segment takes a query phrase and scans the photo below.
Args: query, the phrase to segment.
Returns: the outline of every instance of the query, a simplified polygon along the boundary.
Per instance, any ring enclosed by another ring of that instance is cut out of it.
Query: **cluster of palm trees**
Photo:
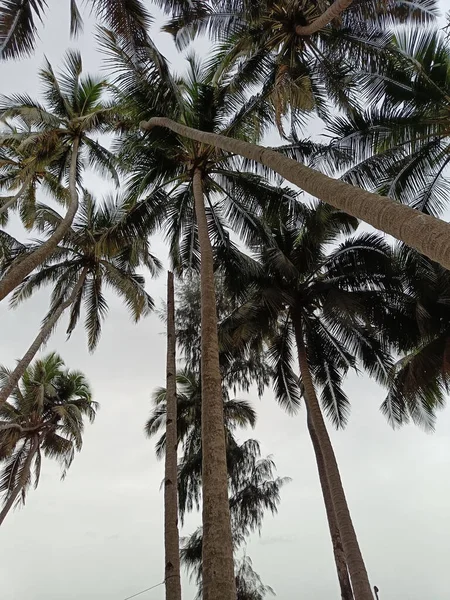
[[[312,3],[307,0],[175,0],[154,2],[168,13],[164,28],[183,51],[199,36],[210,36],[212,47],[208,59],[200,59],[188,49],[186,72],[175,76],[150,37],[151,8],[142,0],[90,1],[100,20],[97,39],[111,77],[86,76],[79,52],[69,52],[59,74],[47,62],[41,72],[43,103],[20,94],[0,98],[0,301],[9,296],[14,306],[46,284],[52,287],[50,308],[36,337],[13,371],[3,371],[0,394],[2,459],[15,476],[5,478],[5,510],[31,482],[30,470],[48,433],[61,428],[78,449],[67,426],[59,373],[48,389],[35,374],[31,361],[66,311],[70,335],[84,310],[89,349],[95,349],[107,310],[103,287],[111,287],[124,301],[136,321],[154,308],[139,270],[157,274],[161,265],[149,250],[149,236],[159,232],[167,240],[172,272],[184,283],[175,302],[173,274],[168,275],[166,388],[157,392],[147,432],[165,431],[156,448],[165,458],[165,581],[168,600],[181,599],[178,515],[202,505],[202,528],[182,544],[181,558],[195,570],[204,600],[260,599],[269,592],[245,556],[236,569],[235,552],[250,531],[260,528],[264,507],[275,512],[283,479],[273,479],[273,462],[260,458],[256,441],[236,442],[233,427],[253,424],[255,416],[249,406],[229,399],[230,390],[271,385],[280,404],[293,413],[304,402],[308,429],[315,453],[343,600],[373,600],[373,592],[353,525],[324,415],[337,427],[345,426],[351,404],[342,385],[349,370],[363,370],[387,389],[381,409],[394,427],[410,420],[429,429],[445,399],[450,374],[448,309],[450,225],[439,218],[447,206],[448,167],[450,44],[435,22],[439,13],[435,1],[343,1]],[[41,0],[4,0],[0,7],[0,57],[8,60],[33,51],[37,24],[48,6]],[[100,202],[84,187],[84,170],[92,167],[113,180],[120,192]],[[38,241],[21,242],[7,232],[8,215],[17,211],[25,228],[40,233]],[[303,137],[311,117],[321,117],[329,137],[319,143]],[[77,3],[71,1],[71,29],[74,34],[83,25]],[[260,145],[274,128],[282,140],[276,148]],[[65,212],[37,201],[42,190]],[[182,350],[183,369],[177,374],[176,349]],[[298,188],[316,198],[306,202]],[[358,231],[361,220],[373,228]]]

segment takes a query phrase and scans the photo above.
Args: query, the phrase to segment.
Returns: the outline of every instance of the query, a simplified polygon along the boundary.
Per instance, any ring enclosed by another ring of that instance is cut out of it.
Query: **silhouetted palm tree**
[[[322,407],[337,428],[346,424],[349,408],[349,402],[342,388],[342,380],[349,369],[361,366],[381,382],[387,383],[392,363],[385,331],[389,316],[390,301],[397,284],[392,278],[391,251],[382,238],[374,234],[364,234],[338,242],[342,234],[349,234],[357,224],[354,219],[321,204],[305,210],[303,217],[291,219],[282,218],[271,227],[271,244],[256,249],[260,265],[259,277],[251,276],[243,290],[244,305],[231,316],[229,325],[238,330],[234,340],[267,334],[270,338],[268,353],[274,372],[274,388],[279,401],[290,411],[296,411],[301,395],[305,402],[308,424],[319,470],[343,597],[351,593],[346,582],[346,564],[349,570],[355,598],[366,598],[371,590],[348,509],[336,460],[317,398],[317,390],[321,391]],[[297,346],[299,378],[293,367],[293,343]],[[332,243],[339,245],[330,250]]]
[[[146,291],[144,277],[135,271],[140,267],[146,267],[153,276],[159,271],[160,263],[150,252],[148,238],[133,238],[127,241],[121,238],[120,244],[115,237],[115,230],[126,214],[127,206],[121,198],[109,198],[104,204],[96,203],[91,195],[85,192],[79,211],[72,225],[67,230],[63,239],[49,257],[40,264],[33,274],[27,276],[16,289],[12,297],[12,305],[16,306],[27,299],[43,286],[52,285],[51,307],[38,334],[8,379],[4,381],[0,391],[0,403],[5,401],[40,348],[47,340],[64,312],[70,309],[70,318],[67,330],[69,336],[78,323],[82,304],[86,309],[85,326],[88,336],[88,346],[91,351],[95,349],[100,337],[102,322],[108,312],[108,305],[104,295],[104,287],[109,286],[125,303],[135,322],[153,310],[153,301]],[[13,252],[10,248],[12,242],[10,236],[0,234],[0,249],[3,249],[4,259],[0,264],[3,269],[13,268],[16,261],[20,263],[24,256],[33,255],[41,243],[22,244],[16,241]],[[55,210],[41,204],[36,210],[36,224],[51,237],[65,219]]]
[[[8,146],[19,141],[18,151],[23,151],[27,156],[32,146],[35,152],[42,152],[46,158],[45,163],[49,169],[67,184],[69,200],[66,214],[46,241],[29,254],[3,272],[0,282],[0,301],[21,283],[23,279],[51,255],[70,227],[78,209],[82,169],[87,163],[117,179],[114,156],[91,136],[103,132],[114,121],[117,105],[105,101],[104,96],[107,86],[106,79],[82,74],[83,67],[80,53],[69,51],[66,56],[63,72],[57,76],[48,62],[39,74],[44,86],[45,106],[25,95],[3,96],[0,100],[0,121],[18,121],[22,126],[18,133],[9,129],[1,134],[1,141]]]
[[[12,507],[25,502],[26,495],[31,485],[38,486],[41,469],[42,456],[56,460],[61,464],[63,479],[72,462],[75,454],[81,450],[85,417],[92,423],[96,417],[97,403],[93,401],[89,385],[82,372],[66,370],[62,358],[53,352],[32,364],[24,373],[21,381],[13,392],[11,401],[0,406],[0,461],[3,465],[0,476],[0,490],[3,494],[3,508],[0,513],[0,525]],[[4,367],[0,367],[0,381],[4,382],[9,376],[9,371]]]

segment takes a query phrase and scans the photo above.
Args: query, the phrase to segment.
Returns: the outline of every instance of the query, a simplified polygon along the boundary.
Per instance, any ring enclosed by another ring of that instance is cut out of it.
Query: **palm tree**
[[[177,423],[176,357],[175,303],[174,280],[173,273],[168,272],[167,287],[167,351],[166,374],[166,397],[165,466],[164,505],[165,573],[166,599],[171,600],[181,600],[180,563],[179,548],[178,511],[177,478],[177,450],[178,446]]]
[[[203,145],[187,143],[176,135],[168,136],[160,131],[149,136],[129,135],[122,147],[125,162],[133,172],[129,187],[131,194],[153,214],[158,214],[161,222],[165,222],[174,267],[183,264],[200,265],[201,297],[201,350],[203,457],[204,584],[205,600],[233,600],[235,596],[226,464],[226,451],[223,421],[223,408],[214,277],[214,252],[227,251],[229,255],[236,254],[238,248],[231,242],[227,224],[232,225],[244,238],[259,235],[261,228],[253,216],[262,203],[292,201],[293,194],[282,189],[274,190],[263,178],[244,171],[228,158]],[[165,107],[169,114],[190,124],[211,130],[227,131],[248,139],[258,119],[243,95],[215,86],[212,74],[206,72],[193,56],[185,79],[176,82],[169,77],[154,76],[155,68],[153,59],[143,52],[138,61],[127,55],[126,50],[109,34],[103,43],[118,64],[119,80],[124,96],[134,105],[132,117],[154,114],[153,101],[159,109]],[[162,187],[168,192],[168,202],[153,204],[153,191]],[[265,108],[260,106],[257,113],[261,116]]]
[[[10,127],[5,136],[0,138],[1,147],[0,152],[0,189],[13,194],[1,198],[0,215],[1,223],[4,227],[7,223],[9,211],[20,207],[20,215],[22,222],[27,229],[33,226],[36,201],[36,191],[40,184],[55,198],[61,202],[67,202],[69,194],[59,180],[58,176],[49,169],[49,161],[55,161],[56,156],[45,148],[39,148],[29,145],[23,145],[20,140],[21,134],[30,131],[26,128]]]
[[[18,57],[31,54],[35,47],[37,28],[37,22],[41,22],[48,7],[46,0],[7,0],[2,3],[0,10],[0,60]],[[91,7],[101,19],[118,33],[136,43],[146,36],[146,29],[151,23],[150,16],[141,0],[134,0],[130,2],[126,0],[90,0]],[[70,33],[75,36],[82,30],[83,22],[76,0],[72,0],[70,4]]]
[[[330,130],[336,137],[334,144],[351,151],[357,164],[342,176],[344,180],[354,185],[378,191],[429,215],[440,216],[447,206],[448,193],[450,188],[446,173],[450,161],[449,150],[450,144],[449,127],[450,123],[447,110],[450,87],[448,72],[450,68],[450,49],[448,39],[440,32],[432,30],[407,29],[396,33],[392,43],[396,51],[395,60],[391,60],[388,71],[382,74],[363,72],[366,96],[371,96],[371,107],[367,111],[336,119],[330,124]],[[382,106],[377,104],[383,98]]]
[[[433,430],[437,411],[444,406],[450,381],[450,374],[448,353],[450,338],[448,296],[450,289],[450,275],[447,270],[408,248],[402,247],[396,252],[403,283],[405,296],[395,316],[395,324],[386,331],[401,356],[393,366],[387,396],[380,409],[393,427],[398,427],[411,421],[428,430]]]
[[[388,321],[390,301],[396,288],[391,281],[391,253],[385,242],[376,234],[365,234],[346,239],[329,253],[329,244],[337,242],[342,233],[349,233],[355,226],[354,220],[323,204],[304,212],[303,218],[277,223],[271,228],[273,244],[259,249],[260,278],[248,283],[247,300],[244,304],[241,319],[237,311],[233,316],[234,326],[241,328],[241,335],[261,335],[261,326],[272,330],[268,354],[272,361],[275,375],[275,391],[279,401],[291,411],[297,409],[301,388],[306,408],[308,425],[316,456],[332,536],[339,532],[340,540],[333,539],[334,551],[342,544],[356,600],[372,598],[370,585],[349,512],[336,460],[317,397],[317,389],[321,390],[322,406],[336,427],[344,426],[348,416],[349,402],[342,388],[342,380],[347,371],[360,363],[373,376],[386,383],[391,363],[387,342],[382,333]],[[292,365],[292,344],[296,340],[301,387]],[[343,596],[345,577],[341,574],[342,556],[336,556]]]
[[[48,7],[46,0],[4,0],[0,9],[0,60],[4,60],[28,55],[32,53],[35,47],[38,21],[42,23]],[[141,42],[152,43],[146,32],[153,21],[142,0],[89,0],[92,9],[100,21],[136,48]],[[177,13],[192,13],[194,7],[201,15],[206,9],[202,6],[196,7],[191,0],[155,0],[154,4],[162,8],[167,12],[171,11]],[[75,37],[83,29],[83,20],[79,9],[77,0],[70,0],[70,34]]]
[[[145,131],[151,131],[156,128],[165,128],[187,139],[196,141],[204,145],[244,157],[268,168],[316,198],[346,213],[364,221],[377,229],[389,234],[449,269],[450,267],[450,224],[398,203],[388,197],[378,195],[334,179],[274,150],[238,139],[207,131],[203,131],[165,117],[153,117],[148,121],[141,122],[141,128]]]
[[[314,109],[321,118],[329,114],[330,101],[341,109],[347,110],[355,107],[354,86],[351,77],[355,70],[363,67],[378,71],[383,67],[387,59],[387,50],[384,43],[387,29],[393,25],[416,22],[422,25],[434,20],[438,14],[437,2],[426,0],[411,5],[408,1],[381,3],[377,0],[362,3],[349,0],[338,0],[321,3],[312,3],[307,0],[286,0],[282,2],[267,0],[256,2],[252,0],[218,0],[211,6],[206,2],[197,3],[190,13],[185,11],[175,16],[164,29],[174,35],[175,42],[183,49],[198,33],[208,33],[219,45],[217,59],[221,69],[229,70],[230,64],[234,64],[243,80],[251,87],[258,83],[262,89],[261,94],[275,104],[277,129],[283,134],[283,117],[289,115],[291,126],[304,126],[306,114]],[[204,5],[200,11],[197,4]]]
[[[33,147],[33,153],[42,152],[47,158],[49,168],[61,179],[67,182],[70,198],[66,214],[51,236],[32,253],[16,263],[5,273],[0,281],[0,301],[21,283],[23,279],[51,255],[70,227],[78,209],[79,202],[78,189],[81,182],[81,173],[85,163],[92,165],[117,180],[114,156],[91,136],[104,132],[113,121],[117,106],[104,101],[103,97],[108,85],[104,78],[82,75],[82,61],[79,53],[71,51],[66,55],[64,72],[57,77],[48,61],[39,74],[44,87],[45,106],[25,95],[3,96],[0,102],[0,122],[18,122],[22,127],[18,133],[9,130],[2,133],[2,143],[10,144],[19,141],[18,150],[28,155]]]
[[[14,391],[11,401],[0,406],[0,461],[4,464],[0,477],[0,491],[4,494],[3,508],[0,513],[0,525],[13,506],[25,502],[27,492],[32,484],[37,488],[41,471],[42,453],[46,458],[56,459],[61,465],[63,479],[75,456],[82,448],[85,417],[92,423],[96,417],[97,403],[93,401],[89,384],[81,372],[65,369],[63,359],[55,353],[51,353],[29,366],[24,373],[21,381]],[[8,368],[0,367],[0,381],[4,382],[9,376]]]
[[[11,301],[13,306],[17,306],[39,289],[49,284],[53,285],[50,309],[38,334],[8,379],[4,381],[0,393],[0,403],[5,402],[39,349],[47,340],[65,310],[70,309],[70,316],[67,332],[69,336],[78,323],[82,304],[86,307],[85,327],[88,335],[88,347],[93,352],[99,340],[102,322],[107,313],[108,305],[103,293],[104,285],[109,286],[125,303],[135,321],[148,314],[153,308],[153,301],[144,289],[145,279],[135,271],[141,266],[145,266],[153,276],[159,271],[160,263],[150,252],[147,238],[135,238],[118,245],[114,232],[126,214],[126,203],[119,198],[109,198],[104,204],[96,203],[90,194],[86,192],[72,226],[67,230],[64,239],[50,256],[40,264],[35,273],[27,276],[14,292]],[[65,219],[57,211],[43,205],[37,208],[36,220],[42,230],[51,236]],[[6,248],[3,268],[8,269],[10,264],[36,252],[36,244],[17,244],[17,250],[8,253],[9,237],[0,237],[0,241]]]

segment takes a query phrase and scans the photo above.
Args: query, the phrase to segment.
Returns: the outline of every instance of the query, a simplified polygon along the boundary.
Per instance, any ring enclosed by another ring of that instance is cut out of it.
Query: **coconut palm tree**
[[[0,10],[0,60],[8,59],[31,54],[34,49],[37,35],[37,23],[42,22],[48,7],[46,0],[7,0],[2,3]],[[150,16],[141,0],[121,0],[113,2],[109,0],[90,0],[90,4],[98,16],[109,26],[136,43],[146,35],[146,29],[151,23]],[[83,24],[82,17],[76,0],[72,0],[70,4],[70,33],[75,36],[82,30]]]
[[[20,137],[24,130],[17,127],[10,127],[4,138],[0,137],[0,142],[2,146],[0,150],[0,190],[7,192],[9,196],[1,196],[0,201],[0,222],[4,227],[7,223],[10,210],[20,208],[20,215],[23,225],[28,229],[32,227],[34,220],[37,188],[41,185],[49,193],[60,202],[67,202],[69,198],[68,190],[61,183],[57,175],[51,171],[49,163],[54,162],[56,158],[54,153],[45,148],[37,148],[31,145],[25,146],[21,145]]]
[[[229,225],[235,228],[243,239],[259,235],[262,229],[254,217],[262,203],[292,202],[293,193],[282,189],[274,189],[262,177],[245,172],[229,159],[205,146],[185,142],[177,136],[168,136],[161,130],[150,136],[128,135],[122,146],[122,158],[132,171],[129,186],[130,193],[165,225],[174,267],[188,264],[199,267],[201,286],[201,354],[203,447],[203,469],[204,567],[205,599],[234,600],[234,582],[224,434],[222,388],[217,331],[217,318],[214,279],[214,252],[226,251],[229,256],[237,253],[236,245],[230,239]],[[160,111],[162,105],[172,115],[190,124],[211,130],[228,131],[249,139],[256,123],[261,131],[264,106],[258,108],[259,120],[243,95],[215,86],[212,75],[206,72],[194,57],[189,58],[189,69],[184,79],[176,82],[168,76],[162,80],[153,76],[155,69],[153,60],[144,54],[138,61],[131,59],[112,36],[103,41],[109,52],[120,65],[117,69],[122,92],[133,106],[132,121],[136,116],[154,113],[153,100]],[[168,199],[165,203],[153,203],[153,191],[161,187],[165,189]]]
[[[81,183],[81,173],[86,164],[92,165],[105,174],[109,174],[117,182],[114,156],[93,137],[104,132],[113,121],[118,107],[105,101],[104,96],[108,84],[104,78],[82,75],[83,65],[79,52],[70,51],[66,55],[63,72],[56,76],[48,61],[40,72],[46,107],[26,95],[4,96],[0,99],[0,122],[17,123],[20,127],[18,132],[8,127],[2,132],[1,141],[8,146],[18,142],[17,150],[29,156],[32,151],[37,157],[41,151],[46,158],[47,167],[67,186],[70,198],[65,216],[51,236],[32,253],[6,271],[0,281],[0,301],[4,298],[53,252],[69,228],[78,210],[79,200],[78,190]]]
[[[247,284],[247,299],[240,319],[238,311],[233,314],[234,327],[241,327],[240,335],[261,334],[261,328],[272,329],[268,353],[274,368],[274,388],[279,401],[290,411],[296,411],[300,398],[300,390],[305,402],[308,426],[315,452],[332,535],[339,531],[340,540],[333,539],[335,553],[341,542],[345,557],[336,556],[337,570],[347,563],[355,599],[371,597],[372,593],[345,497],[336,459],[326,428],[317,397],[320,389],[323,409],[336,427],[344,426],[348,417],[349,402],[342,388],[342,380],[347,371],[360,365],[385,384],[392,363],[383,331],[389,321],[389,306],[396,290],[391,273],[391,252],[385,242],[376,234],[364,234],[346,239],[329,252],[329,244],[336,243],[343,233],[349,233],[356,225],[353,219],[324,204],[305,211],[303,218],[276,223],[271,229],[273,244],[259,249],[261,277]],[[296,341],[301,387],[293,366],[293,346]],[[339,573],[342,595],[344,574]]]
[[[408,2],[353,2],[349,0],[338,0],[321,3],[312,3],[307,0],[287,0],[280,2],[269,0],[258,2],[251,0],[220,0],[212,4],[203,1],[203,11],[194,6],[191,13],[184,11],[174,17],[164,29],[172,34],[179,47],[184,48],[196,35],[206,33],[219,44],[216,60],[227,71],[232,63],[238,68],[241,79],[246,79],[249,86],[261,85],[263,95],[272,102],[276,110],[276,121],[279,130],[283,132],[282,118],[289,114],[292,126],[304,126],[306,114],[313,109],[322,117],[329,115],[330,101],[341,109],[349,110],[355,106],[354,87],[351,75],[357,69],[363,67],[380,71],[387,59],[387,49],[385,44],[386,30],[394,24],[416,22],[422,25],[435,19],[438,13],[437,2],[426,0],[412,5]]]
[[[364,112],[337,118],[330,125],[330,129],[336,138],[333,143],[352,152],[356,163],[342,178],[349,183],[385,194],[426,214],[440,216],[447,206],[448,193],[450,188],[447,173],[450,161],[449,152],[450,143],[449,130],[450,122],[447,109],[450,90],[450,48],[448,40],[441,32],[423,29],[406,29],[395,33],[392,43],[396,53],[386,72],[378,74],[366,71],[362,72],[366,97],[371,97],[371,107]],[[377,103],[383,98],[382,105]]]
[[[82,449],[84,420],[94,421],[97,409],[97,403],[93,401],[89,384],[82,372],[65,369],[63,359],[54,352],[28,366],[12,395],[11,401],[0,406],[0,460],[3,464],[0,479],[0,490],[3,494],[3,507],[0,513],[0,524],[2,524],[10,509],[25,502],[26,495],[31,485],[38,486],[41,471],[42,455],[48,458],[55,459],[61,464],[63,479],[74,458],[75,453]],[[2,366],[0,370],[0,381],[5,382],[9,376],[9,370]]]
[[[91,195],[85,192],[79,211],[72,225],[67,231],[63,240],[46,260],[42,262],[33,274],[27,276],[14,292],[11,301],[13,306],[17,306],[41,288],[49,284],[53,286],[50,309],[37,336],[0,390],[0,402],[4,402],[15,387],[38,350],[47,340],[64,312],[70,308],[70,318],[66,333],[71,334],[78,322],[82,305],[86,308],[85,326],[88,336],[88,346],[91,351],[95,349],[100,337],[102,322],[108,312],[108,305],[103,293],[105,285],[109,286],[125,303],[135,321],[148,314],[153,308],[153,300],[144,289],[145,279],[135,271],[143,265],[154,275],[158,272],[161,263],[150,253],[148,238],[135,238],[118,245],[117,240],[111,242],[110,238],[126,213],[126,204],[121,198],[108,198],[104,204],[96,203]],[[41,204],[36,210],[36,221],[40,228],[51,237],[65,219],[55,210]],[[8,252],[9,237],[0,237],[0,241],[6,248],[3,268],[8,269],[23,257],[35,253],[36,244],[17,244],[15,251]]]
[[[447,270],[417,253],[405,247],[400,247],[396,253],[405,293],[402,305],[396,315],[396,323],[387,332],[400,354],[400,358],[393,366],[387,396],[382,406],[382,410],[392,427],[398,427],[411,421],[428,430],[433,430],[437,411],[445,405],[450,377],[448,352],[450,339],[448,296],[450,289],[450,276]]]

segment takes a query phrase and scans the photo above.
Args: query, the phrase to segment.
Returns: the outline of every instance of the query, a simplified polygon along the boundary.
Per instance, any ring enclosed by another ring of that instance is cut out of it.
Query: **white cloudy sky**
[[[149,397],[153,388],[164,383],[165,342],[162,325],[155,314],[136,326],[131,323],[119,301],[111,297],[110,310],[98,350],[89,356],[81,327],[67,343],[62,325],[45,350],[60,351],[69,367],[84,370],[102,407],[94,426],[88,428],[82,453],[77,457],[66,480],[60,483],[58,467],[46,461],[38,491],[30,493],[26,507],[9,515],[0,531],[0,586],[3,600],[120,600],[163,580],[162,495],[159,490],[163,465],[155,460],[153,446],[141,433],[150,407]],[[372,582],[380,588],[380,600],[443,600],[448,597],[450,466],[450,410],[441,412],[434,435],[426,434],[412,426],[393,433],[378,410],[384,392],[365,377],[348,379],[347,392],[353,402],[352,415],[346,431],[331,433],[354,521]],[[267,515],[261,537],[254,536],[246,548],[263,580],[274,588],[279,599],[304,598],[327,600],[339,597],[326,522],[311,445],[306,431],[304,411],[294,418],[287,417],[276,404],[269,390],[261,400],[253,399],[260,417],[253,436],[261,441],[264,453],[274,455],[279,474],[293,479],[283,491],[279,514],[274,518]],[[90,27],[76,43],[69,39],[68,2],[49,1],[49,18],[34,58],[0,65],[0,93],[26,92],[34,96],[40,92],[36,73],[45,54],[55,66],[59,64],[67,47],[81,47],[87,71],[96,71],[101,66]],[[48,303],[45,291],[14,312],[1,305],[0,363],[12,366],[33,339]],[[177,69],[183,68],[167,35],[155,34],[155,40]],[[148,281],[148,290],[159,301],[165,294],[165,279]],[[163,586],[140,596],[144,600],[162,600]],[[101,196],[107,186],[92,178],[93,191]],[[152,250],[165,259],[163,242],[156,240]],[[194,530],[199,517],[189,518],[184,533]],[[184,598],[193,598],[194,588],[185,581]],[[450,8],[447,0],[443,12]]]

